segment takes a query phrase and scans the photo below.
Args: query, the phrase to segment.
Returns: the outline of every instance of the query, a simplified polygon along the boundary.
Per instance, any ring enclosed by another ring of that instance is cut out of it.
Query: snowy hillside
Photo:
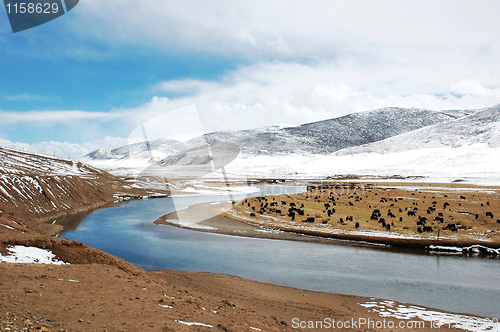
[[[303,156],[310,156],[325,155],[344,148],[352,147],[373,142],[438,123],[454,120],[474,112],[472,111],[434,111],[411,108],[385,108],[375,111],[352,114],[338,118],[311,123],[295,127],[272,126],[250,130],[237,130],[216,132],[203,135],[183,143],[173,140],[162,139],[149,142],[130,145],[109,151],[105,150],[97,150],[78,160],[108,170],[114,174],[125,176],[135,176],[142,170],[154,164],[168,162],[172,167],[171,160],[181,159],[183,152],[218,142],[230,142],[239,146],[241,150],[241,158],[247,160],[252,157],[269,157],[298,155]]]
[[[403,176],[425,176],[435,179],[452,180],[461,180],[479,183],[500,184],[500,126],[500,105],[494,107],[481,110],[462,118],[437,124],[372,143],[340,150],[328,156],[316,158],[305,162],[273,168],[269,172],[286,176],[326,176],[350,174],[354,175]]]
[[[21,152],[19,151],[0,147],[0,174],[5,175],[5,174],[28,175],[36,174],[42,176],[53,176],[51,175],[65,176],[72,175],[86,177],[95,177],[102,172],[92,167],[71,161],[67,160],[58,159],[40,155]]]
[[[260,128],[252,130],[236,131],[227,131],[211,133],[187,142],[188,147],[192,147],[201,143],[204,139],[210,143],[225,141],[234,143],[240,146],[243,155],[266,155],[273,156],[277,154],[301,154],[305,155],[316,154],[328,154],[344,148],[356,146],[373,142],[438,123],[453,120],[472,113],[472,111],[444,111],[440,112],[413,108],[383,108],[378,110],[368,112],[356,113],[337,118],[306,124],[294,127],[281,127],[277,126]]]
[[[351,154],[355,154],[367,152],[380,153],[399,152],[403,151],[443,147],[449,147],[456,148],[480,143],[492,148],[500,147],[500,105],[494,107],[480,110],[470,115],[454,120],[430,126],[383,140],[379,142],[349,148],[338,151],[337,155]]]
[[[126,188],[126,183],[110,174],[80,163],[37,155],[4,148],[0,148],[0,217],[7,215],[15,216],[21,220],[29,220],[33,218],[48,217],[66,211],[76,212],[81,208],[103,203],[113,198],[113,194]],[[21,224],[11,222],[10,228],[16,228]]]

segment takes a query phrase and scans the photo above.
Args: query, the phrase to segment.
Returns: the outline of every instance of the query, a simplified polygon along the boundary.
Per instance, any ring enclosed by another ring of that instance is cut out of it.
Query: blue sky
[[[113,148],[127,143],[128,136],[137,125],[163,113],[189,105],[196,105],[204,131],[251,128],[282,123],[294,125],[387,106],[418,107],[433,109],[482,108],[500,103],[500,47],[499,24],[496,16],[500,9],[499,1],[419,1],[277,1],[151,1],[139,3],[129,0],[82,0],[72,11],[53,21],[26,31],[12,34],[4,8],[0,8],[0,145],[48,153],[56,147],[62,157],[67,155],[78,156],[96,148]]]

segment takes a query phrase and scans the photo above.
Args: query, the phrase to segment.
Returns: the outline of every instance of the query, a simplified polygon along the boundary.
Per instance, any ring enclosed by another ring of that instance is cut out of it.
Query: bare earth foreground
[[[432,330],[431,322],[420,319],[382,318],[379,312],[388,313],[396,307],[416,311],[425,309],[389,301],[354,296],[314,292],[283,287],[251,281],[229,276],[171,271],[145,271],[119,258],[78,242],[54,237],[61,227],[47,222],[61,216],[98,207],[117,199],[146,196],[154,197],[167,194],[134,189],[126,182],[107,173],[77,163],[38,156],[0,148],[0,251],[2,259],[9,259],[15,250],[36,249],[55,256],[48,261],[63,265],[45,264],[0,263],[0,331],[235,331],[265,331],[316,330],[333,330],[328,326],[347,327],[353,331]],[[460,330],[444,325],[439,330]]]

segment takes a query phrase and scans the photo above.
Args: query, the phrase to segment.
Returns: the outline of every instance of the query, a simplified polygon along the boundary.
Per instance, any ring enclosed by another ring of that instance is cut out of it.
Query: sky
[[[296,125],[384,107],[416,107],[434,110],[453,109],[478,109],[500,104],[500,44],[499,1],[408,1],[404,0],[338,1],[259,1],[184,1],[150,0],[143,2],[127,0],[81,0],[74,9],[53,21],[22,32],[12,33],[6,11],[0,7],[0,145],[67,158],[78,157],[98,148],[110,149],[127,144],[131,133],[143,123],[187,106],[195,107],[198,115],[196,127],[207,133],[218,130],[247,129],[278,124]],[[182,120],[177,135],[194,131]]]

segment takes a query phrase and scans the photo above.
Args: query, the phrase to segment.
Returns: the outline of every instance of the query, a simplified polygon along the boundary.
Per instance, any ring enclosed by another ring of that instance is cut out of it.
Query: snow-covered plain
[[[56,257],[50,250],[41,249],[36,247],[27,247],[18,245],[16,246],[11,246],[6,248],[10,253],[10,255],[4,256],[0,253],[0,262],[15,263],[29,263],[46,264],[61,265],[70,264],[59,260]]]
[[[492,148],[483,143],[476,143],[455,148],[446,146],[442,147],[426,148],[395,152],[374,151],[348,154],[341,150],[331,155],[312,158],[304,162],[290,164],[268,169],[268,174],[276,177],[297,178],[321,178],[352,175],[358,176],[413,179],[423,182],[445,182],[460,181],[467,183],[490,185],[500,185],[500,148]],[[230,164],[227,170],[230,174],[241,172],[239,168],[233,169]]]

